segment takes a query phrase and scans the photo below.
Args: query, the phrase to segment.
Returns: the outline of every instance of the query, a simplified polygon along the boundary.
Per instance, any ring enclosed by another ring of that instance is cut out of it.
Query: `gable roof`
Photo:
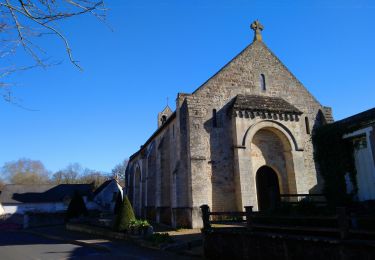
[[[237,95],[233,104],[232,107],[233,110],[237,111],[270,112],[279,113],[302,114],[302,112],[294,106],[289,103],[282,98],[265,96],[251,95]]]
[[[215,73],[209,78],[205,81],[197,88],[190,94],[184,94],[180,93],[177,95],[192,96],[198,94],[206,88],[210,86],[210,82],[215,82],[216,78],[220,77],[221,74],[225,76],[226,70],[230,70],[232,65],[238,65],[238,61],[242,58],[246,58],[245,60],[250,57],[256,57],[256,51],[260,50],[268,56],[272,57],[275,62],[302,88],[303,92],[306,92],[308,97],[314,102],[318,105],[321,106],[319,102],[293,73],[284,64],[268,47],[263,41],[254,41],[248,45]],[[166,126],[176,118],[176,111],[174,111],[172,115],[168,118],[165,124],[164,124],[154,132],[140,148],[140,149],[129,157],[129,162],[130,162],[140,154],[146,149],[148,144],[150,144],[159,133],[163,131]],[[292,113],[300,115],[302,112],[294,106],[282,99],[286,103],[290,105],[283,107],[284,104],[278,102],[274,102],[273,109],[277,107],[284,110],[283,113]],[[129,163],[127,169],[131,168],[131,164]],[[330,123],[334,118],[329,118]],[[215,88],[215,83],[211,85]],[[323,111],[330,115],[327,111]],[[279,103],[279,106],[275,105]],[[264,111],[268,111],[265,108]],[[276,112],[277,110],[273,111]]]
[[[5,185],[0,195],[0,203],[5,204],[33,203],[62,202],[68,195],[71,199],[74,195],[76,191],[82,196],[88,196],[92,194],[92,186],[89,184],[71,184],[49,185]]]
[[[335,122],[334,124],[344,125],[348,132],[349,131],[354,131],[357,129],[359,129],[370,125],[375,124],[375,108],[373,108],[368,110],[349,117]]]
[[[168,104],[160,113],[163,114],[163,113],[172,114],[172,111],[170,107],[169,106]]]
[[[113,179],[109,180],[106,181],[95,190],[93,195],[94,197],[104,190],[112,181],[116,181]]]
[[[288,68],[271,50],[263,41],[254,41],[243,49],[240,53],[235,56],[208,79],[195,90],[192,94],[193,95],[203,90],[210,82],[223,73],[228,69],[230,69],[230,66],[237,63],[237,61],[243,57],[256,55],[253,50],[258,48],[263,50],[269,55],[274,58],[275,61],[294,79],[310,97],[312,100],[318,104],[320,104],[319,102],[312,94],[302,83]]]

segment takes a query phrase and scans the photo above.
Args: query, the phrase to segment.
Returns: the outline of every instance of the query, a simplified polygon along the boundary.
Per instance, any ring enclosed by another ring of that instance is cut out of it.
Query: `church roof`
[[[302,112],[294,106],[289,103],[282,98],[265,96],[251,95],[237,95],[233,104],[232,109],[235,111],[243,111],[264,112],[283,113],[298,114],[302,114]]]
[[[129,157],[129,159],[130,161],[139,154],[142,150],[146,148],[148,144],[152,142],[156,136],[166,128],[176,117],[176,112],[173,112],[167,119],[167,121],[154,132],[140,148],[139,150]]]

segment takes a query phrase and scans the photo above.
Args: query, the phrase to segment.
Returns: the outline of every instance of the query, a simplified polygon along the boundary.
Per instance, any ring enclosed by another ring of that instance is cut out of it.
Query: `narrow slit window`
[[[216,109],[213,109],[212,120],[213,127],[216,128],[217,126],[217,113]]]
[[[260,74],[260,83],[261,89],[262,91],[266,91],[266,87],[267,89],[266,84],[265,76],[264,74]]]
[[[305,117],[305,121],[306,133],[309,134],[311,133],[310,128],[309,121],[308,117]]]

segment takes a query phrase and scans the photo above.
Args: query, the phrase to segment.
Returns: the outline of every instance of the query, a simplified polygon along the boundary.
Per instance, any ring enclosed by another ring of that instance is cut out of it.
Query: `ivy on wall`
[[[357,192],[356,173],[354,157],[354,148],[350,139],[343,139],[343,135],[348,131],[347,127],[343,124],[328,124],[316,129],[313,136],[314,150],[314,157],[318,165],[320,173],[324,181],[324,186],[323,191],[326,196],[329,205],[332,206],[344,205],[353,199]],[[353,190],[351,194],[347,194],[345,176],[348,173],[353,186]]]

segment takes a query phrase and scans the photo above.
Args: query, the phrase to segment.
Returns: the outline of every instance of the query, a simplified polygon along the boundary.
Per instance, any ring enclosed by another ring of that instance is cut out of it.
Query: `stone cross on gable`
[[[254,36],[254,41],[262,41],[262,37],[261,32],[264,28],[262,24],[257,20],[253,22],[250,27],[251,27],[252,31],[253,29],[255,33]]]

